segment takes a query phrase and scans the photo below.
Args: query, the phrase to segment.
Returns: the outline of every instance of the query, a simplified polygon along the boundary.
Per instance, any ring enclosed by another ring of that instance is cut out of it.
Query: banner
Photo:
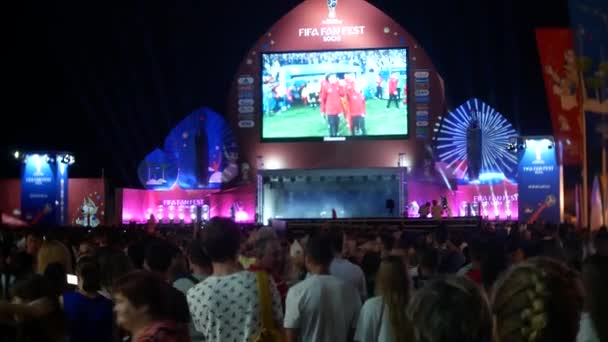
[[[65,224],[67,217],[68,179],[67,164],[62,162],[61,158],[57,156],[50,156],[46,154],[30,154],[25,157],[22,172],[21,195],[21,210],[22,216],[25,220],[40,224]]]
[[[517,180],[519,188],[519,217],[520,221],[530,223],[535,222],[560,223],[559,186],[559,168],[557,162],[555,145],[553,140],[548,138],[541,138],[539,139],[526,139],[525,144],[525,149],[519,163]]]
[[[606,153],[608,142],[608,0],[569,0],[569,5],[571,24],[574,35],[574,46],[578,56],[579,77],[582,81],[581,85],[583,100],[583,109],[585,113],[587,149],[586,153],[587,161],[587,179],[591,180],[606,169],[606,165],[602,165],[602,155]],[[603,186],[604,203],[608,202],[608,176],[605,172],[602,176]],[[593,206],[593,198],[589,207]],[[606,211],[606,206],[602,209]]]
[[[544,28],[536,30],[536,36],[541,65],[543,69],[543,75],[555,139],[563,144],[564,164],[569,165],[581,165],[583,150],[581,120],[582,104],[580,83],[573,43],[573,37],[570,29],[562,28]]]

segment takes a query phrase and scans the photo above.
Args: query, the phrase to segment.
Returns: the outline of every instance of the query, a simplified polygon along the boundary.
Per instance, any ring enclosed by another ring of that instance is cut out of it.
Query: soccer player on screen
[[[343,108],[342,99],[344,95],[344,89],[340,84],[335,74],[330,74],[327,79],[327,83],[322,87],[320,99],[321,105],[321,111],[322,115],[327,115],[327,119],[329,126],[329,133],[330,137],[334,137],[338,136],[340,121],[339,115],[344,112]]]
[[[389,99],[388,100],[386,109],[387,108],[388,110],[392,102],[394,102],[396,106],[397,109],[399,109],[399,103],[398,99],[399,93],[397,86],[398,86],[398,75],[397,73],[393,73],[390,78],[388,82]]]
[[[361,89],[361,86],[355,83],[354,83],[352,88],[346,93],[346,97],[348,106],[349,118],[352,122],[349,126],[352,135],[366,135],[365,120],[366,108],[365,97]]]
[[[344,74],[344,93],[346,97],[343,100],[344,113],[345,119],[347,123],[348,129],[349,131],[353,132],[352,123],[352,119],[350,115],[351,111],[350,110],[350,104],[348,101],[348,94],[355,92],[356,85],[355,74],[351,73]]]

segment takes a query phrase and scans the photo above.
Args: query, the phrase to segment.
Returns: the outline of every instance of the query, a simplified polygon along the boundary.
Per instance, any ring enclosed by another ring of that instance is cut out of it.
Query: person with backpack
[[[238,342],[263,341],[275,341],[281,338],[279,324],[282,320],[283,314],[280,296],[275,284],[266,272],[251,272],[243,269],[237,260],[241,237],[238,226],[231,220],[226,218],[212,218],[203,232],[203,247],[210,259],[213,266],[213,274],[188,291],[188,302],[193,321],[197,331],[203,334],[204,340],[209,342],[232,341]]]

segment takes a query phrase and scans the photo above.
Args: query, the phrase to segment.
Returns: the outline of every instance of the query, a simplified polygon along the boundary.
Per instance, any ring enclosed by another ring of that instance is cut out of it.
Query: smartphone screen
[[[67,283],[71,285],[78,285],[78,279],[76,275],[72,274],[67,274]]]

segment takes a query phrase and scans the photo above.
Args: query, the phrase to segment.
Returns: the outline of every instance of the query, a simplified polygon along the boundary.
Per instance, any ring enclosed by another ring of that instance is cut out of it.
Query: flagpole
[[[601,180],[603,191],[603,213],[602,217],[603,221],[603,225],[608,225],[608,172],[606,143],[604,143],[602,147],[602,182]],[[608,142],[605,138],[603,142]]]
[[[581,105],[582,117],[582,129],[583,133],[582,137],[583,143],[582,176],[583,186],[582,193],[582,228],[589,228],[589,199],[588,176],[588,171],[587,148],[587,138],[586,115],[584,109],[584,104]],[[580,82],[584,82],[582,78]]]

